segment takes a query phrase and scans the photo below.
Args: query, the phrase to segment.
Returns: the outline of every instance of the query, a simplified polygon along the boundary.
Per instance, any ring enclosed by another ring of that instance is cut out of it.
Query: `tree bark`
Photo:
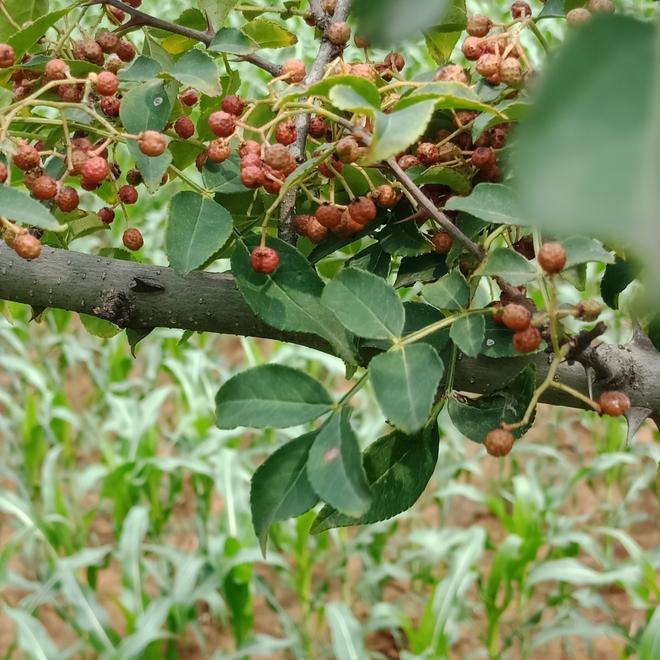
[[[0,299],[28,304],[38,309],[53,307],[87,314],[108,320],[123,328],[141,330],[163,327],[274,339],[297,344],[332,353],[331,347],[322,339],[313,335],[279,331],[262,322],[244,301],[231,275],[198,272],[182,275],[170,268],[136,263],[46,247],[38,259],[28,262],[19,257],[5,243],[0,243]],[[596,375],[595,390],[612,387],[620,388],[627,392],[636,408],[645,408],[656,414],[660,409],[660,355],[641,338],[625,346],[603,344],[587,350],[587,361],[593,365]],[[536,364],[539,382],[545,378],[549,363],[547,354],[537,354],[515,358],[494,359],[485,357],[459,359],[455,373],[454,389],[478,394],[492,392],[504,386],[529,363]],[[588,382],[585,370],[580,364],[563,364],[558,372],[559,380],[583,393],[588,394]],[[551,390],[542,398],[543,402],[581,408],[584,404],[563,392]]]

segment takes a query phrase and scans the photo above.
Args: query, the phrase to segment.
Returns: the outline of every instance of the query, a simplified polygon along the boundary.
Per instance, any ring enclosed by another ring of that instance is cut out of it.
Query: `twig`
[[[266,71],[275,77],[279,77],[282,73],[282,66],[272,63],[257,55],[253,54],[248,54],[240,57],[238,61],[248,62]]]

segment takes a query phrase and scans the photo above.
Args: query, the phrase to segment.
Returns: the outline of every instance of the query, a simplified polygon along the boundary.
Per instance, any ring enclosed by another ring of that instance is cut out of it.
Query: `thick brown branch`
[[[282,68],[280,65],[270,62],[259,56],[254,54],[250,54],[239,57],[239,61],[248,62],[268,72],[274,77],[280,76],[282,72]]]
[[[46,247],[39,258],[31,262],[20,259],[5,243],[0,243],[0,299],[29,304],[36,308],[54,307],[93,315],[133,329],[164,327],[276,339],[314,348],[329,353],[333,352],[325,341],[313,335],[278,331],[259,320],[242,298],[231,275],[196,272],[183,276],[168,268],[112,259]],[[607,382],[600,383],[602,387],[618,386],[628,393],[635,407],[660,411],[660,355],[645,344],[637,341],[625,346],[603,344],[587,351],[590,364],[596,371],[607,375]],[[545,377],[548,367],[547,355],[540,354],[530,357],[499,359],[462,357],[457,364],[454,384],[456,389],[476,393],[488,393],[502,387],[531,362],[537,366],[539,382]],[[585,369],[578,364],[563,364],[559,372],[560,381],[583,393],[589,393]],[[552,390],[541,400],[555,404],[582,407],[582,403],[559,391]]]

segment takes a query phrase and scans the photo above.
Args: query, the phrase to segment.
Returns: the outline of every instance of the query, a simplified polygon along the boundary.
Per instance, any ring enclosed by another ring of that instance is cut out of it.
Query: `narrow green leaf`
[[[253,525],[263,553],[265,554],[268,532],[273,523],[301,515],[314,506],[319,499],[310,484],[307,475],[307,463],[309,451],[317,435],[317,431],[299,437],[286,443],[272,454],[256,471],[251,481],[250,500]]]
[[[474,274],[475,277],[482,276],[498,276],[503,278],[513,285],[517,286],[525,284],[534,279],[537,275],[537,271],[533,264],[520,254],[514,250],[507,248],[498,248],[488,254],[486,259]]]
[[[226,209],[213,200],[191,191],[184,191],[176,194],[171,201],[166,237],[166,252],[171,265],[178,272],[185,274],[203,265],[224,245],[232,234],[233,224],[232,217]]]
[[[46,229],[53,229],[59,226],[55,218],[46,207],[23,191],[6,185],[0,185],[0,215],[17,222],[37,226]]]
[[[4,606],[3,611],[14,623],[16,627],[16,642],[19,649],[27,655],[25,656],[35,660],[56,660],[63,658],[63,654],[59,652],[55,644],[41,622],[36,618],[29,615],[28,613],[21,609]]]
[[[368,483],[373,495],[371,506],[361,517],[355,518],[345,515],[330,506],[325,506],[318,515],[312,527],[312,533],[318,533],[336,527],[371,524],[391,518],[408,509],[417,501],[426,487],[434,471],[438,455],[438,432],[436,424],[431,424],[422,431],[412,436],[397,431],[382,437],[367,448],[364,457],[364,467]]]
[[[347,268],[327,284],[323,292],[322,301],[337,317],[349,331],[358,336],[377,339],[389,339],[399,337],[404,327],[405,317],[403,305],[396,291],[380,277],[356,268]]]
[[[393,350],[374,357],[369,364],[369,375],[376,398],[385,415],[391,424],[407,433],[412,433],[420,429],[426,422],[430,414],[435,396],[444,371],[444,366],[433,346],[425,343],[405,345],[401,350]]]
[[[344,407],[333,415],[319,432],[310,450],[307,465],[308,478],[318,496],[347,515],[359,516],[368,510],[371,501],[371,495],[362,464],[362,458],[357,439],[350,425],[351,409]]]
[[[44,36],[50,27],[69,12],[71,8],[65,8],[42,15],[21,30],[14,32],[7,42],[14,49],[17,59],[22,56]]]
[[[331,632],[332,646],[335,658],[340,658],[344,660],[358,660],[369,657],[364,642],[362,628],[350,609],[345,603],[333,602],[325,605],[325,616]]]
[[[216,415],[218,428],[231,429],[241,426],[286,428],[314,420],[329,410],[332,404],[332,400],[322,385],[311,377],[295,369],[281,365],[272,364],[253,368],[238,374],[222,385],[216,396]]]
[[[48,8],[49,4],[48,0],[3,0],[4,8],[16,24],[21,26],[27,23],[31,23],[37,20],[41,16],[48,14]],[[16,34],[16,30],[10,21],[6,20],[3,15],[3,18],[0,22],[0,41],[7,42],[12,36]]]
[[[460,318],[452,324],[450,331],[450,336],[455,345],[466,355],[470,357],[476,357],[481,351],[485,338],[485,321],[483,315],[479,314]]]

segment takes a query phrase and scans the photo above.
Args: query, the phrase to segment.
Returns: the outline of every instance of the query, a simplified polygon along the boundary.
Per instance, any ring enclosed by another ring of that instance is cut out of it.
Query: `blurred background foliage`
[[[313,513],[274,527],[268,557],[263,559],[250,522],[249,481],[256,467],[276,448],[306,429],[254,434],[220,431],[213,426],[214,395],[219,385],[238,371],[270,361],[302,368],[340,395],[345,385],[342,362],[304,348],[257,340],[157,330],[140,343],[134,360],[124,334],[101,340],[85,331],[91,320],[50,309],[34,323],[27,307],[2,302],[0,322],[0,657],[77,658],[581,658],[660,657],[660,615],[652,615],[659,598],[660,537],[654,486],[660,451],[655,430],[645,426],[632,446],[625,446],[625,426],[617,420],[560,409],[543,408],[535,429],[506,460],[497,461],[459,435],[442,413],[440,456],[434,478],[416,508],[396,519],[367,527],[309,534]],[[140,217],[150,262],[166,265],[164,242],[165,206],[178,187],[173,182],[153,196],[143,195],[130,213]],[[366,444],[380,435],[385,424],[368,388],[355,397],[354,427]],[[287,22],[300,39],[295,48],[269,52],[278,62],[296,55],[308,59],[316,52],[310,30],[294,17]],[[410,78],[434,67],[423,42],[402,44]],[[86,252],[119,242],[122,229],[117,222],[108,233],[79,239],[71,247]],[[268,77],[244,64],[241,93],[249,97],[262,92]],[[510,2],[468,2],[470,11],[505,18]],[[610,340],[626,340],[631,332],[622,315],[610,311]],[[181,0],[160,0],[158,15],[173,20],[191,4]],[[563,23],[549,19],[540,25],[550,44],[562,37]],[[646,11],[652,2],[619,2],[622,9]],[[562,295],[571,303],[579,293],[568,286]],[[603,273],[592,267],[588,276],[594,284]],[[531,57],[540,62],[543,55],[530,43]]]

